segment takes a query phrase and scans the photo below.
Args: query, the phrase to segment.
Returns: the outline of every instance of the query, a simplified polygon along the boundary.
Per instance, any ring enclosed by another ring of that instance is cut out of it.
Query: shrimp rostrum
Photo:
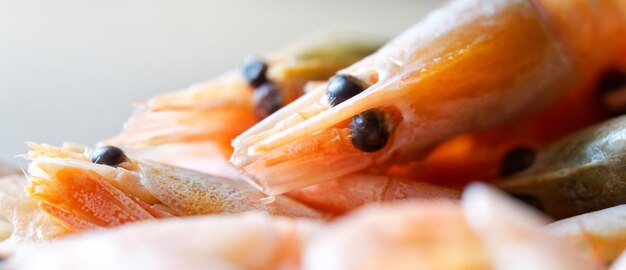
[[[454,135],[489,128],[533,113],[547,106],[574,85],[579,74],[597,72],[626,47],[626,3],[622,1],[593,1],[459,0],[450,3],[415,25],[368,57],[340,71],[328,81],[272,115],[242,134],[232,142],[235,149],[231,162],[244,171],[250,180],[260,185],[267,194],[278,194],[365,170],[371,173],[383,173],[392,165],[423,159],[437,144]],[[603,49],[598,51],[593,45],[604,40]]]

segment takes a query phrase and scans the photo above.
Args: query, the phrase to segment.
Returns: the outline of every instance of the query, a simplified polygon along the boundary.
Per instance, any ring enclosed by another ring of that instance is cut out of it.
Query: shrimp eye
[[[90,156],[90,159],[93,163],[105,165],[114,166],[118,165],[124,162],[128,159],[123,150],[113,146],[102,146],[94,149]]]
[[[347,75],[337,75],[331,78],[329,81],[326,94],[328,102],[331,106],[335,106],[349,99],[363,91],[365,89],[359,79],[353,76]]]
[[[534,150],[528,147],[521,146],[513,149],[508,152],[503,159],[501,167],[501,176],[509,176],[522,171],[526,169],[531,166],[534,161],[536,155]]]
[[[264,63],[261,59],[254,57],[245,60],[241,67],[241,72],[244,77],[252,86],[256,87],[268,81],[266,75],[268,67],[266,63]]]
[[[350,132],[352,139],[352,144],[357,148],[365,152],[374,152],[380,150],[386,145],[389,135],[385,127],[383,116],[378,110],[372,109],[374,110],[369,110],[352,117],[352,121],[349,125]]]
[[[268,82],[263,84],[255,89],[253,93],[253,101],[255,105],[255,112],[258,117],[262,119],[270,115],[281,108],[282,102],[283,101],[282,94],[276,85]]]

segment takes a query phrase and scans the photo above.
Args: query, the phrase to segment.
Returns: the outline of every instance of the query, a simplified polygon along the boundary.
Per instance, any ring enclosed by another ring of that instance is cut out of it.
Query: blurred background
[[[273,50],[316,29],[346,29],[375,35],[392,37],[419,20],[429,11],[443,3],[435,0],[402,0],[386,1],[364,0],[335,1],[271,0],[265,1],[243,0],[218,1],[126,0],[103,1],[55,0],[0,0],[0,159],[19,164],[24,164],[14,156],[26,152],[24,141],[44,142],[57,145],[65,141],[88,145],[116,134],[132,111],[130,103],[146,100],[152,96],[185,87],[237,67],[245,55]]]

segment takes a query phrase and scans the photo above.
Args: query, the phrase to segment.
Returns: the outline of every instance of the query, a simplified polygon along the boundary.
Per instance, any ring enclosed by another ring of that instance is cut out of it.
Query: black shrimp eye
[[[331,106],[335,106],[347,100],[360,93],[365,89],[359,79],[353,76],[347,75],[337,75],[331,78],[329,81],[326,94],[328,102]]]
[[[114,166],[118,165],[124,162],[128,159],[123,150],[113,146],[102,146],[94,149],[90,156],[90,159],[93,163],[105,165]]]
[[[263,84],[255,89],[253,93],[253,101],[255,105],[255,112],[258,118],[262,119],[270,115],[280,109],[283,101],[282,94],[276,85],[268,82]]]
[[[509,176],[522,171],[530,167],[533,163],[536,155],[535,151],[531,148],[522,146],[523,147],[518,147],[511,150],[504,156],[501,167],[501,175],[505,177]]]
[[[256,87],[268,81],[266,75],[268,67],[266,63],[264,63],[261,59],[254,57],[245,60],[241,67],[241,72],[244,77],[252,86]]]
[[[385,147],[389,135],[385,127],[383,116],[378,110],[372,109],[374,110],[369,110],[352,117],[352,121],[349,125],[350,132],[352,139],[352,144],[357,148],[365,152],[375,152]]]

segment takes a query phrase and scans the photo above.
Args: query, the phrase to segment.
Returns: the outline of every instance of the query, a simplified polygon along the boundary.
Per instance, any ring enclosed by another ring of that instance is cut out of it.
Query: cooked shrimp
[[[167,164],[220,176],[232,178],[238,177],[238,171],[227,161],[233,150],[230,143],[233,138],[256,123],[259,119],[294,100],[305,92],[308,84],[313,85],[315,80],[325,80],[337,71],[368,55],[379,47],[382,42],[376,38],[361,36],[355,33],[335,32],[313,34],[276,52],[263,55],[259,58],[252,58],[244,62],[241,71],[233,71],[207,82],[194,85],[188,88],[159,96],[139,105],[139,112],[127,121],[121,134],[102,143],[106,145],[117,145],[133,152],[134,156],[145,158]]]
[[[546,1],[500,0],[457,0],[435,12],[372,55],[339,72],[335,77],[248,130],[233,141],[235,151],[230,160],[242,170],[268,194],[279,194],[299,188],[365,170],[375,174],[385,172],[390,165],[423,159],[437,144],[454,135],[484,129],[534,113],[548,105],[570,89],[577,89],[576,77],[592,77],[603,69],[626,46],[626,6],[623,1]],[[599,41],[605,41],[602,51],[593,46]]]
[[[304,257],[304,269],[490,269],[600,269],[599,265],[584,253],[579,253],[557,237],[551,237],[541,233],[541,227],[545,221],[540,217],[487,188],[474,186],[464,194],[463,203],[439,202],[410,202],[368,207],[351,214],[331,225],[312,238]]]
[[[613,207],[573,217],[558,221],[549,225],[545,229],[551,234],[558,235],[567,239],[579,248],[589,250],[589,252],[595,253],[607,262],[611,262],[617,259],[626,249],[626,204]]]
[[[258,114],[272,114],[274,105],[277,109],[289,103],[304,93],[306,82],[327,79],[338,70],[351,64],[377,49],[382,43],[375,39],[348,33],[331,33],[317,34],[290,45],[275,53],[266,54],[258,58],[252,58],[244,62],[242,71],[233,71],[207,82],[194,85],[188,88],[159,96],[138,105],[142,110],[126,122],[123,133],[105,143],[138,147],[171,143],[184,143],[200,141],[209,141],[227,145],[235,137],[258,121]]]
[[[156,222],[150,221],[109,230],[71,236],[53,243],[22,246],[6,261],[6,266],[15,269],[134,269],[138,268],[163,269],[338,269],[346,270],[387,269],[601,269],[599,265],[584,253],[579,253],[559,238],[543,234],[541,230],[544,219],[486,188],[474,186],[464,196],[463,203],[449,202],[417,201],[370,206],[327,225],[306,220],[271,216],[257,213],[173,219]]]
[[[540,214],[535,210],[510,199],[502,193],[482,184],[473,184],[468,187],[463,194],[462,205],[464,216],[468,224],[480,237],[493,259],[493,268],[498,269],[603,269],[603,262],[598,260],[586,250],[577,249],[562,238],[545,232],[543,228],[550,220]]]
[[[321,217],[317,212],[299,203],[284,197],[276,197],[274,203],[266,205],[260,200],[266,196],[244,182],[231,179],[212,176],[149,162],[132,160],[119,149],[107,147],[93,150],[78,146],[66,145],[61,148],[45,145],[28,143],[32,150],[27,154],[30,161],[28,172],[29,183],[26,191],[29,196],[41,202],[40,207],[57,221],[71,230],[76,231],[115,226],[130,222],[174,216],[226,213],[235,213],[256,210],[278,215]]]
[[[372,206],[361,209],[339,220],[313,238],[304,256],[304,269],[358,269],[362,270],[373,269],[488,269],[491,261],[485,248],[476,234],[467,226],[458,203],[424,202],[405,202],[407,203],[378,206]]]
[[[21,246],[5,264],[11,269],[146,269],[254,269],[258,270],[289,269],[299,269],[301,249],[318,226],[315,222],[272,217],[258,213],[250,213],[240,216],[208,216],[134,224],[117,229],[73,236],[45,245]]]
[[[29,154],[31,161],[29,168],[30,180],[28,191],[31,196],[43,202],[43,209],[73,229],[79,230],[65,213],[71,214],[106,227],[128,222],[170,215],[180,216],[223,213],[233,213],[256,210],[278,215],[314,217],[321,217],[317,211],[331,216],[344,213],[369,203],[386,201],[414,199],[455,200],[459,198],[459,192],[454,190],[400,178],[372,175],[355,175],[293,192],[286,196],[274,196],[273,202],[267,203],[264,194],[241,179],[209,175],[177,168],[149,161],[135,161],[126,156],[121,164],[113,166],[93,163],[88,157],[92,150],[76,146],[59,148],[46,145],[28,144],[34,149]],[[205,169],[214,166],[216,171],[225,169],[218,164],[196,164]],[[91,190],[86,199],[74,198],[81,194],[80,187]],[[144,215],[142,208],[157,212],[157,216]],[[198,160],[197,157],[192,156],[175,161]],[[169,145],[165,148],[174,147],[188,147],[188,145]],[[116,210],[126,214],[123,218],[117,215]],[[108,209],[105,203],[110,204],[115,209]],[[98,204],[90,203],[100,199]],[[199,160],[211,161],[204,157]]]

